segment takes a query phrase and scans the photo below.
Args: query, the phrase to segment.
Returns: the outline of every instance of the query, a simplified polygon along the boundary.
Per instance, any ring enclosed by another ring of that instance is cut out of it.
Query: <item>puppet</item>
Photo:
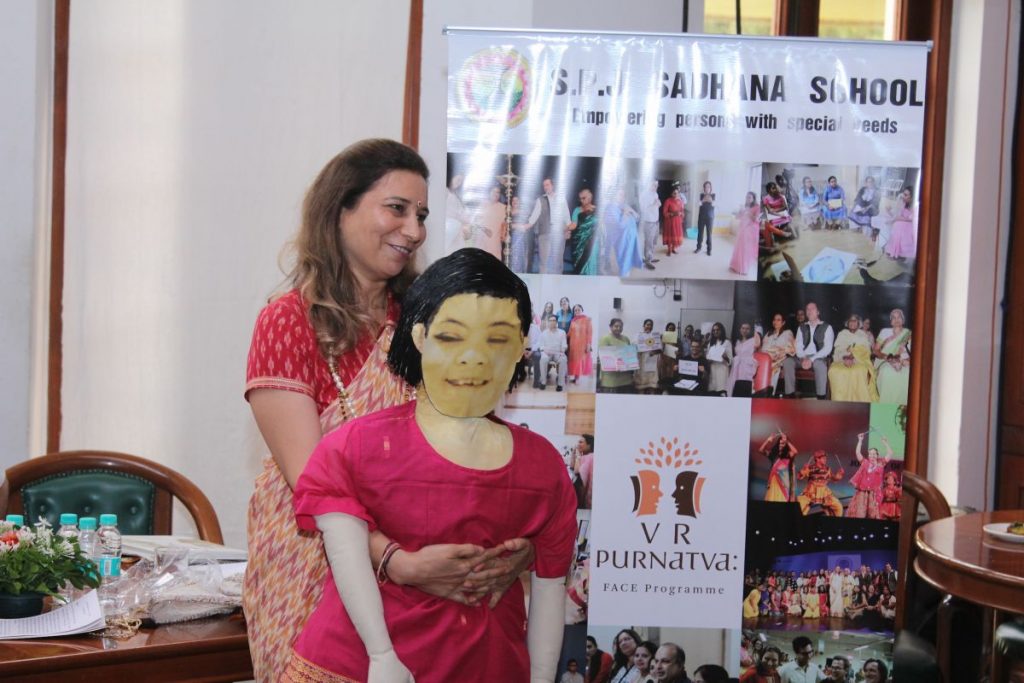
[[[301,528],[321,530],[331,569],[321,601],[296,642],[287,679],[380,683],[427,683],[465,679],[519,682],[553,680],[561,644],[565,598],[564,585],[576,541],[575,495],[559,453],[540,436],[494,417],[492,412],[512,383],[532,317],[527,286],[498,260],[480,249],[462,249],[430,266],[409,289],[388,357],[389,367],[418,390],[415,401],[353,420],[322,439],[295,488],[296,515]],[[466,540],[486,548],[515,537],[531,538],[536,550],[528,616],[521,584],[516,582],[493,608],[439,599],[389,580],[386,566],[394,554],[432,544]],[[392,539],[375,573],[367,553],[369,533],[378,528]]]

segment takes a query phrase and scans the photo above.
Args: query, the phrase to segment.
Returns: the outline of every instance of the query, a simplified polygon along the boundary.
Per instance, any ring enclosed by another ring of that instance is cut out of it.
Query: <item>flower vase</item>
[[[37,592],[30,592],[16,595],[7,593],[0,593],[0,618],[7,619],[23,618],[42,614],[45,595]]]

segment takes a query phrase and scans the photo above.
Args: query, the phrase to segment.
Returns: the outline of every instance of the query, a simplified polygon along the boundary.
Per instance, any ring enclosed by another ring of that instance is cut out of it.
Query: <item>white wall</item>
[[[195,481],[213,500],[229,543],[244,544],[246,504],[265,449],[242,395],[247,351],[256,312],[283,279],[276,259],[297,226],[302,193],[326,161],[347,144],[367,136],[400,137],[409,3],[404,0],[370,3],[182,0],[162,3],[107,0],[73,4],[71,18],[62,448],[102,448],[136,453],[171,466]]]
[[[49,222],[49,183],[50,93],[52,80],[53,18],[52,2],[0,2],[0,79],[5,97],[0,112],[0,237],[4,246],[0,251],[0,469],[27,458],[40,443],[32,441],[30,425],[45,408],[45,394],[31,392],[33,374],[45,362],[46,338],[45,330],[47,289],[38,287],[36,277],[43,269],[35,267],[44,250],[35,235],[48,234],[41,228]]]
[[[1010,171],[1018,41],[1015,30],[1019,25],[1019,3],[996,0],[983,3],[954,3],[950,77],[940,249],[930,443],[929,474],[951,502],[983,509],[992,508],[1003,314],[1001,308],[1004,291],[1011,194]]]

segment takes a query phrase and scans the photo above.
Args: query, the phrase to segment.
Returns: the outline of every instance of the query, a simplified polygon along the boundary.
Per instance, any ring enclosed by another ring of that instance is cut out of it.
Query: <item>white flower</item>
[[[22,527],[16,531],[20,543],[24,543],[31,544],[35,537],[35,535],[31,528],[26,527]]]
[[[66,539],[62,538],[56,543],[56,549],[62,556],[70,558],[74,557],[75,551],[74,545]]]

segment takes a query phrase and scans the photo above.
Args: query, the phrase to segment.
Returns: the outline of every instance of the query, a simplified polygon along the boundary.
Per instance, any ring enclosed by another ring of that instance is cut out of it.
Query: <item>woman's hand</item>
[[[509,540],[485,552],[486,559],[479,563],[466,578],[465,587],[472,601],[467,604],[475,604],[485,596],[490,595],[488,605],[491,609],[496,606],[504,594],[518,579],[521,573],[527,570],[535,559],[535,550],[533,545],[528,539],[519,538]]]
[[[474,544],[438,544],[427,546],[415,552],[399,550],[390,559],[387,570],[389,578],[398,585],[411,585],[431,595],[448,599],[464,604],[477,604],[479,597],[466,592],[465,584],[474,568],[487,561],[494,553]]]

